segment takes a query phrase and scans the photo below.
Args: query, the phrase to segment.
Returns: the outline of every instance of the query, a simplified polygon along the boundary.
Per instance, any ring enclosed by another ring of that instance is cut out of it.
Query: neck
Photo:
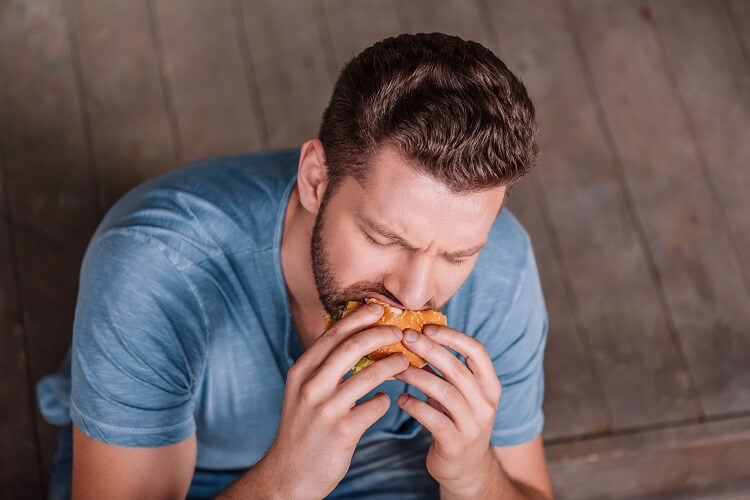
[[[285,214],[281,245],[281,261],[285,284],[289,299],[291,312],[302,345],[305,351],[324,330],[325,324],[324,318],[325,310],[318,297],[313,274],[310,253],[310,246],[315,217],[302,206],[299,200],[299,195],[296,185],[290,195]]]

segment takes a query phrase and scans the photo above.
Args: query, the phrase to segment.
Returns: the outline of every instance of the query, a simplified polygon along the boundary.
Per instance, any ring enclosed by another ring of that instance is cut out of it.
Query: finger
[[[358,308],[344,318],[336,322],[317,339],[299,358],[295,364],[301,380],[306,380],[328,357],[334,349],[342,343],[345,339],[375,323],[382,317],[383,307],[378,304],[367,304],[366,306]]]
[[[394,326],[377,326],[357,333],[349,337],[334,349],[310,379],[313,384],[320,384],[328,386],[332,389],[338,384],[347,372],[351,370],[361,358],[378,349],[399,342],[402,336],[401,330]]]
[[[408,357],[401,353],[394,353],[364,368],[344,382],[338,387],[330,402],[338,407],[352,408],[358,400],[367,394],[380,384],[406,369],[409,365]]]
[[[373,397],[351,409],[348,416],[344,418],[344,426],[349,429],[359,437],[389,410],[390,406],[390,397],[384,393],[378,393]]]
[[[405,393],[398,396],[398,405],[407,413],[413,417],[432,433],[434,440],[444,443],[453,443],[459,440],[460,434],[454,423],[448,416],[433,408],[426,403],[415,397]]]
[[[404,371],[395,375],[395,378],[404,382],[420,390],[425,394],[443,406],[451,419],[459,430],[463,429],[464,425],[471,424],[475,419],[469,406],[467,401],[457,388],[443,379],[424,370],[410,366]]]
[[[484,346],[477,340],[461,332],[450,328],[437,325],[424,325],[423,333],[437,343],[449,347],[463,356],[466,361],[466,365],[474,375],[483,391],[494,405],[498,402],[502,389],[493,364]]]
[[[427,397],[426,401],[428,405],[434,408],[442,413],[447,414],[447,410],[438,402],[430,397]],[[422,369],[427,371],[440,378],[440,375],[432,369],[429,365],[425,365]]]
[[[438,402],[433,399],[428,397],[426,403],[430,406],[440,412],[447,415],[447,410]]]
[[[486,406],[487,398],[473,373],[460,360],[441,345],[426,335],[420,334],[413,330],[408,330],[404,336],[403,342],[406,347],[426,360],[440,371],[444,379],[457,388],[473,408],[479,404]],[[407,332],[414,332],[416,340],[409,342],[407,338]]]

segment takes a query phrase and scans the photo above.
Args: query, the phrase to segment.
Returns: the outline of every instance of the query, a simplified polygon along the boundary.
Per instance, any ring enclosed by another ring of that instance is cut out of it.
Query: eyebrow
[[[416,251],[419,249],[412,245],[404,238],[385,226],[368,217],[359,207],[355,210],[355,214],[368,226],[385,237],[393,240],[401,245],[411,251]],[[473,247],[453,252],[441,252],[441,255],[449,259],[457,259],[470,257],[479,252],[487,243],[483,243]]]

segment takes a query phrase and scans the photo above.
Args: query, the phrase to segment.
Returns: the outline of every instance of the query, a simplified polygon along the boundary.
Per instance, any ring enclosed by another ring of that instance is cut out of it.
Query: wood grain
[[[330,38],[332,50],[332,57],[337,69],[336,75],[349,60],[371,45],[388,37],[396,36],[405,31],[404,24],[399,15],[396,2],[389,0],[318,0],[318,8],[324,12],[322,27]]]
[[[14,270],[15,260],[10,246],[11,239],[7,222],[4,216],[0,222],[0,352],[3,358],[0,368],[0,442],[3,450],[0,454],[0,490],[6,498],[39,498],[43,496],[43,481],[41,475],[40,460],[34,426],[37,418],[32,410],[37,404],[29,398],[34,394],[28,374],[28,357],[25,345],[25,333],[21,319],[20,307]]]
[[[741,41],[746,64],[750,65],[750,3],[744,0],[726,0],[724,1],[728,16],[732,24],[732,33],[737,39]]]
[[[750,406],[750,367],[745,360],[750,350],[750,298],[743,279],[743,271],[727,231],[723,216],[702,169],[700,156],[675,89],[665,68],[664,52],[654,31],[651,17],[638,2],[601,1],[594,4],[572,0],[570,16],[582,46],[624,176],[661,282],[672,320],[679,334],[677,343],[684,351],[706,414],[710,415],[747,410]],[[651,380],[659,380],[670,375],[671,371],[660,370],[647,374]]]
[[[235,19],[237,13],[233,8],[236,3],[229,0],[208,2],[201,0],[156,0],[157,26],[165,48],[165,73],[174,98],[174,105],[184,162],[199,158],[244,152],[261,149],[265,141],[265,123],[258,122],[262,115],[254,111],[259,102],[255,77],[241,46],[243,38],[241,19]]]
[[[322,38],[320,17],[322,13],[314,8],[311,0],[304,0],[297,2],[279,2],[272,0],[244,0],[240,3],[261,102],[261,106],[268,132],[268,146],[272,148],[293,147],[300,146],[305,140],[317,136],[321,118],[332,92],[336,69],[331,60],[330,47],[326,46]]]
[[[489,47],[492,43],[491,32],[486,29],[487,25],[479,2],[475,0],[470,1],[460,0],[445,0],[438,2],[433,2],[429,0],[414,0],[406,2],[398,2],[399,15],[403,19],[408,31],[413,33],[424,32],[440,32],[461,37],[466,40],[475,41]]]
[[[13,243],[18,275],[21,310],[17,324],[8,326],[15,343],[21,323],[27,336],[30,380],[25,382],[31,396],[38,379],[57,368],[71,337],[72,305],[75,301],[78,267],[84,249],[98,218],[96,199],[97,186],[93,176],[87,146],[70,37],[63,1],[37,2],[2,2],[0,20],[0,61],[2,88],[2,145],[4,158],[5,190],[8,194],[7,210],[14,236]],[[29,425],[36,423],[40,447],[42,480],[47,481],[51,457],[55,447],[55,429],[41,420],[36,402],[28,403],[28,397],[17,396],[20,413],[27,406],[34,409],[34,415],[26,416]],[[9,345],[8,370],[17,366],[19,353]],[[23,433],[17,428],[19,441],[33,440],[33,432]],[[25,451],[21,451],[16,459],[26,467]],[[28,473],[38,477],[39,473],[28,469]],[[64,265],[63,256],[73,265]]]
[[[93,155],[100,186],[102,207],[107,208],[125,192],[137,184],[166,171],[181,163],[182,154],[174,121],[169,115],[169,89],[162,80],[158,45],[152,26],[154,19],[147,0],[126,0],[112,1],[90,0],[70,0],[71,16],[81,63],[81,76],[86,112],[89,122]]]
[[[687,371],[674,344],[643,247],[620,178],[589,91],[562,11],[557,2],[535,2],[506,1],[488,4],[488,13],[498,37],[496,45],[502,57],[521,74],[536,105],[542,152],[538,168],[538,182],[555,234],[559,235],[561,267],[569,278],[577,320],[591,350],[593,370],[602,387],[612,419],[612,429],[622,429],[696,416],[698,411]],[[588,392],[582,392],[579,397],[586,400]]]
[[[544,174],[543,165],[538,165],[514,190],[509,200],[509,209],[516,215],[527,230],[531,238],[539,271],[549,318],[549,327],[544,362],[545,382],[544,413],[546,418],[543,433],[545,442],[571,436],[597,434],[611,430],[612,421],[602,385],[596,375],[588,339],[584,335],[575,312],[575,299],[570,290],[569,279],[565,274],[559,248],[558,236],[549,225],[550,221],[539,186]]]
[[[557,498],[583,500],[590,499],[661,498],[683,498],[723,482],[747,480],[747,464],[750,459],[750,417],[740,417],[732,419],[658,429],[619,436],[553,445],[546,448],[550,472]]]
[[[730,15],[720,2],[666,0],[648,3],[656,33],[665,55],[665,65],[676,89],[689,133],[696,145],[697,155],[705,177],[705,182],[724,217],[734,250],[739,256],[740,266],[746,287],[750,291],[750,178],[750,98],[750,65],[745,58],[741,41],[737,38]]]

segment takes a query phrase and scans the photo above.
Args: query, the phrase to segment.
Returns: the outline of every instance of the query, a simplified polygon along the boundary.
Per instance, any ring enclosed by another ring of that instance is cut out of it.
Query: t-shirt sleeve
[[[548,328],[548,317],[532,246],[524,232],[523,242],[512,248],[523,248],[522,252],[496,250],[488,255],[480,256],[481,262],[477,264],[476,277],[465,285],[461,302],[454,306],[459,317],[456,326],[480,341],[490,356],[502,387],[502,391],[491,437],[491,446],[514,446],[530,441],[542,432],[544,420],[542,406],[544,387],[543,360]]]
[[[510,446],[517,445],[530,441],[542,432],[544,421],[542,405],[544,393],[544,382],[543,361],[548,329],[548,316],[533,251],[529,245],[527,257],[512,304],[495,335],[504,339],[501,350],[491,349],[490,353],[497,374],[502,385],[502,391],[491,439],[492,446]]]
[[[205,326],[201,305],[190,284],[165,252],[161,243],[141,234],[104,233],[89,247],[81,270],[79,294],[75,315],[71,365],[71,420],[90,437],[109,444],[133,447],[156,447],[180,442],[195,433],[192,397],[196,380],[205,358]]]

